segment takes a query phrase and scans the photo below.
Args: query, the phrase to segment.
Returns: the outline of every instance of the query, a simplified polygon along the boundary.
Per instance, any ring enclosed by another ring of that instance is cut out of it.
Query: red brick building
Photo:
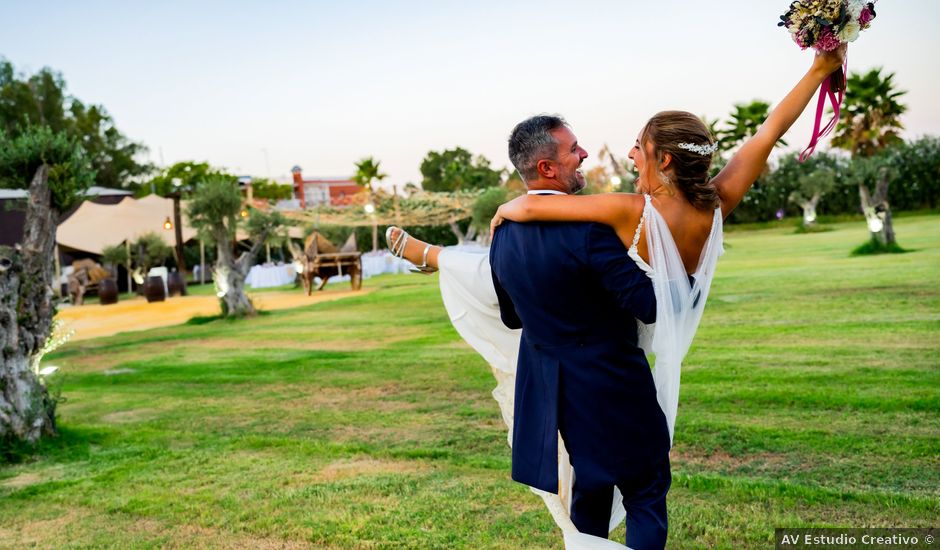
[[[304,179],[302,175],[302,169],[298,166],[294,166],[291,171],[293,175],[294,197],[300,201],[301,208],[324,204],[332,206],[341,206],[349,204],[353,196],[366,191],[364,187],[356,184],[354,180],[346,178],[326,178]]]

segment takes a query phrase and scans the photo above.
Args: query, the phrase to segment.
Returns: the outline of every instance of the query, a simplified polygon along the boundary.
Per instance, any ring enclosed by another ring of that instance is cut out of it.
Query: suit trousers
[[[623,496],[626,513],[626,545],[635,550],[663,549],[666,543],[668,522],[667,518],[666,495],[671,485],[670,463],[667,455],[663,460],[644,471],[626,473],[616,484]],[[571,519],[580,532],[607,539],[613,498],[613,486],[591,490],[584,490],[578,487],[576,472],[572,494]]]

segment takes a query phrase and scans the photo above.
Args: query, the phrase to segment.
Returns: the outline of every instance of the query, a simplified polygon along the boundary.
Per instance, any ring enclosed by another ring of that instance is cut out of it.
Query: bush
[[[151,267],[163,265],[167,259],[172,255],[172,248],[157,234],[153,232],[148,232],[140,237],[137,241],[131,244],[131,252],[133,263],[136,267],[141,267],[145,275]]]
[[[940,137],[926,136],[914,141],[897,144],[869,157],[857,157],[849,160],[831,153],[818,151],[804,163],[797,162],[795,152],[781,157],[773,168],[760,176],[728,219],[729,223],[748,223],[774,220],[781,210],[785,216],[799,216],[801,212],[798,205],[787,200],[801,187],[801,178],[823,166],[835,171],[835,183],[826,190],[817,208],[818,215],[860,214],[859,183],[873,188],[881,167],[887,166],[889,178],[889,201],[893,210],[934,209],[940,202]],[[724,160],[716,159],[712,175],[716,174],[724,164]]]
[[[489,225],[499,206],[506,202],[510,199],[508,188],[497,186],[485,190],[473,204],[472,213],[472,225],[476,227],[479,232],[487,232],[489,229]]]
[[[854,256],[870,255],[888,253],[904,253],[909,251],[894,243],[884,244],[872,237],[869,242],[859,246],[852,250],[851,255]]]

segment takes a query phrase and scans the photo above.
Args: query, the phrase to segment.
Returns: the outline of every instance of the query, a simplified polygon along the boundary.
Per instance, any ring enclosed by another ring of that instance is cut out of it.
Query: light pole
[[[179,178],[173,178],[172,182],[174,189],[172,194],[173,204],[173,210],[175,230],[175,248],[178,270],[185,281],[186,266],[183,251],[183,243],[180,205],[182,180]]]
[[[372,221],[372,235],[373,247],[372,251],[376,252],[378,248],[378,240],[377,221],[375,215],[375,206],[370,202],[365,205],[364,208],[365,212],[371,217]]]

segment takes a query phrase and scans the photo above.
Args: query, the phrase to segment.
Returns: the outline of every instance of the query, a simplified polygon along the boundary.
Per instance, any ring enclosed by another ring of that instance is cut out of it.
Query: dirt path
[[[218,299],[214,296],[187,296],[170,298],[163,302],[148,303],[144,298],[140,297],[105,306],[95,305],[62,308],[56,315],[56,319],[62,319],[75,333],[70,340],[83,340],[116,334],[121,332],[138,331],[180,324],[195,316],[215,315],[219,313]],[[263,310],[285,309],[304,306],[369,293],[369,288],[358,291],[323,291],[308,297],[302,291],[290,292],[269,292],[253,294],[249,293],[256,307]]]

